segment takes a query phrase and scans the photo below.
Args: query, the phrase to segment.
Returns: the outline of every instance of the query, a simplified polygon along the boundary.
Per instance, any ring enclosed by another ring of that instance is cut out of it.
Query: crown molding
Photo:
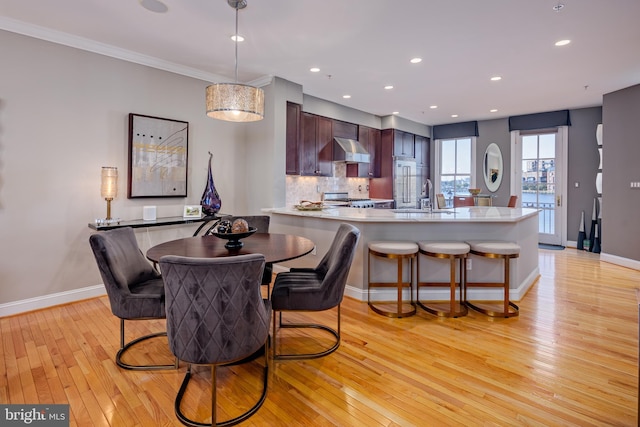
[[[273,81],[274,76],[272,75],[266,75],[259,78],[258,78],[246,83],[247,84],[256,87],[262,87],[270,85]]]
[[[130,62],[170,72],[181,75],[211,82],[222,81],[229,80],[225,77],[184,66],[110,45],[94,41],[89,39],[15,20],[4,17],[0,17],[0,29],[63,45]]]

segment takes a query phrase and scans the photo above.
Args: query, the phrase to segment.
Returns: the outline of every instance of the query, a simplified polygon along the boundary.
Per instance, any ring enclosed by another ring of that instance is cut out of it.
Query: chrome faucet
[[[433,213],[433,209],[432,188],[432,184],[431,180],[427,178],[422,187],[422,196],[426,195],[428,199],[428,208],[430,213]],[[421,207],[424,208],[424,206]]]

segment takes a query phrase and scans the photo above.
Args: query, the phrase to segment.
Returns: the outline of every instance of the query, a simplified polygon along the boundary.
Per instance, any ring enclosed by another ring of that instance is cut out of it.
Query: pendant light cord
[[[238,16],[239,10],[237,5],[236,4],[235,10],[236,14],[235,25],[235,83],[238,83]]]

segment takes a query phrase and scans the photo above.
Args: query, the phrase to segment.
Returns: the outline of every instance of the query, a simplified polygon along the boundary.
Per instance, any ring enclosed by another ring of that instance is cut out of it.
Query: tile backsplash
[[[320,201],[323,192],[348,192],[349,197],[358,198],[369,198],[369,192],[368,188],[369,182],[369,178],[346,178],[346,163],[335,162],[333,165],[333,176],[329,177],[320,177],[298,176],[288,175],[286,178],[286,205],[291,206],[299,203],[303,200],[314,201]]]

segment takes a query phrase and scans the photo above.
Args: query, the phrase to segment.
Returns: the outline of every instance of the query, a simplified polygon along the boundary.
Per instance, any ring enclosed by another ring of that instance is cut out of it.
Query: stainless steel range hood
[[[334,161],[339,161],[351,163],[370,163],[370,156],[367,151],[357,140],[335,137],[334,139],[337,144],[334,144]]]

